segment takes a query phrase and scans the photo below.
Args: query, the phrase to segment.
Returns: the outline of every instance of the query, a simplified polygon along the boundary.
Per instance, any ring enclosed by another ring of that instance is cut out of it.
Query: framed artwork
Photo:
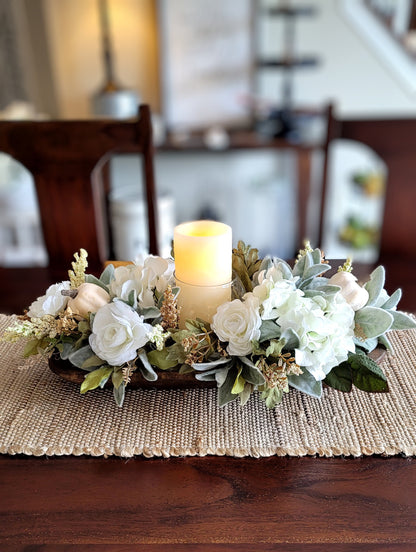
[[[250,121],[250,108],[249,99],[252,93],[253,52],[252,37],[252,0],[158,0],[158,19],[160,42],[160,54],[162,105],[166,126],[171,130],[203,128],[217,124],[227,126],[244,124]]]

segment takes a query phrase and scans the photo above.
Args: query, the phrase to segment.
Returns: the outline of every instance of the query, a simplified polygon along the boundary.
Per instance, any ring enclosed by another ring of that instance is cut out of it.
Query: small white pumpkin
[[[329,283],[341,287],[341,294],[355,312],[365,306],[369,299],[369,295],[366,289],[357,283],[357,279],[351,272],[342,271],[338,272],[329,279]]]
[[[73,298],[71,297],[68,302],[68,306],[74,314],[78,314],[84,317],[87,317],[89,313],[95,313],[98,309],[106,304],[110,302],[110,296],[104,289],[97,285],[92,283],[82,283],[77,289],[77,295]]]

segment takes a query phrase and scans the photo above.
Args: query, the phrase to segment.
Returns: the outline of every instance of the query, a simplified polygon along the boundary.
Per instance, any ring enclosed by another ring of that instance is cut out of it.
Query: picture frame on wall
[[[209,0],[158,0],[158,22],[160,41],[160,67],[162,112],[167,129],[174,131],[207,128],[215,125],[228,126],[245,126],[251,122],[251,111],[250,100],[253,88],[253,9],[251,0]]]

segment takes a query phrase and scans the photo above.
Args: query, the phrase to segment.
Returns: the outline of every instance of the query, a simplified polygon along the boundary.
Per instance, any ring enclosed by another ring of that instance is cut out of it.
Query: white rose
[[[47,290],[45,295],[37,298],[31,305],[27,314],[32,318],[40,318],[45,315],[52,315],[54,316],[66,307],[69,297],[61,295],[61,291],[70,289],[70,281],[65,281],[63,282],[51,285]]]
[[[223,304],[218,308],[216,313],[213,318],[212,327],[214,331],[221,341],[228,342],[227,351],[230,355],[241,356],[249,354],[252,350],[251,340],[257,340],[260,336],[260,328],[262,321],[259,314],[259,301],[253,296],[247,294],[244,302],[238,299]]]
[[[100,308],[95,315],[92,328],[92,333],[89,338],[89,342],[92,349],[97,356],[106,361],[113,366],[121,365],[135,358],[138,350],[146,344],[148,340],[148,336],[152,331],[152,326],[143,322],[143,317],[139,316],[133,309],[126,304],[120,301],[116,301]]]

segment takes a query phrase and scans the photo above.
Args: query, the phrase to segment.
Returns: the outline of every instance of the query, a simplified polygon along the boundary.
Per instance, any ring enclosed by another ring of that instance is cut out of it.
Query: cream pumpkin
[[[77,293],[75,297],[69,299],[68,306],[74,314],[78,314],[82,316],[87,317],[89,313],[95,313],[101,307],[110,302],[110,296],[104,289],[97,285],[92,283],[82,283],[77,289]]]
[[[368,291],[357,283],[357,279],[351,272],[342,271],[338,272],[329,279],[329,283],[341,287],[341,294],[354,311],[356,311],[364,307],[368,301],[369,297]]]

